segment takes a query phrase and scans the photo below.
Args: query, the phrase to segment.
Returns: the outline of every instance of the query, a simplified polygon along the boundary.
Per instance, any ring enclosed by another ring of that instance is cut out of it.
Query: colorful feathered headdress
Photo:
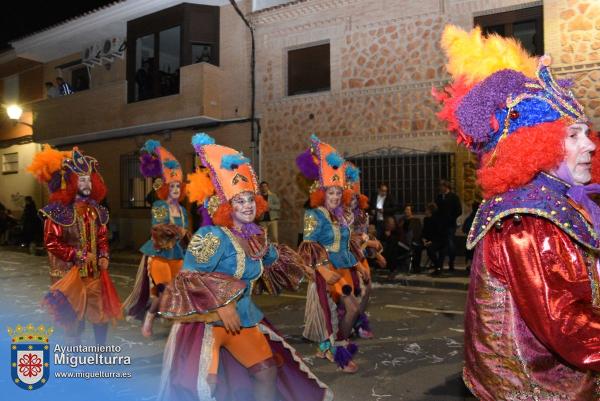
[[[307,179],[315,181],[316,184],[314,189],[323,189],[332,186],[346,187],[346,171],[347,165],[345,159],[330,145],[320,140],[317,136],[313,134],[310,139],[311,142],[310,147],[296,158],[296,163],[300,171]]]
[[[47,183],[50,192],[54,192],[60,189],[65,189],[69,175],[74,174],[79,176],[86,175],[92,175],[92,173],[98,173],[98,163],[96,159],[90,156],[83,154],[76,146],[70,151],[60,151],[53,148],[49,145],[45,143],[42,150],[35,155],[31,164],[27,167],[27,171],[31,173],[39,182]]]
[[[495,34],[484,36],[478,26],[468,33],[457,26],[448,25],[443,34],[441,44],[448,58],[447,69],[454,81],[443,91],[433,91],[434,97],[444,105],[438,117],[447,122],[448,129],[456,133],[458,142],[463,143],[474,152],[482,154],[492,151],[498,143],[521,128],[528,127],[565,118],[573,122],[589,122],[582,108],[570,90],[571,83],[567,81],[556,81],[549,70],[550,58],[546,56],[537,59],[529,55],[515,39],[502,37]]]
[[[78,176],[90,176],[92,183],[92,192],[90,197],[98,202],[105,198],[106,192],[106,187],[100,174],[98,161],[94,158],[84,154],[76,147],[69,151],[60,151],[46,144],[41,151],[36,154],[31,164],[27,167],[27,171],[31,173],[39,182],[47,184],[50,195],[50,202],[60,202],[66,204],[72,203],[76,195]]]
[[[172,182],[183,182],[183,175],[181,165],[173,155],[156,140],[148,140],[141,149],[140,164],[140,171],[144,177],[159,178],[155,183],[155,187],[158,188],[164,184],[168,184]]]
[[[231,148],[215,144],[214,139],[206,134],[198,133],[192,139],[192,144],[203,165],[196,172],[188,175],[188,183],[187,187],[189,200],[203,205],[212,217],[220,205],[227,204],[233,197],[244,192],[250,192],[257,194],[258,188],[257,179],[249,159],[239,152]]]
[[[448,58],[447,69],[453,80],[443,91],[432,90],[432,94],[443,106],[437,117],[447,123],[447,128],[457,136],[457,140],[479,156],[478,180],[485,198],[525,184],[541,171],[549,171],[557,167],[564,156],[563,143],[566,133],[566,127],[575,123],[588,123],[588,119],[570,89],[572,83],[568,81],[558,81],[554,79],[549,68],[551,61],[549,55],[538,58],[530,56],[515,39],[502,37],[495,34],[483,35],[479,26],[468,32],[449,24],[442,35],[441,45]]]

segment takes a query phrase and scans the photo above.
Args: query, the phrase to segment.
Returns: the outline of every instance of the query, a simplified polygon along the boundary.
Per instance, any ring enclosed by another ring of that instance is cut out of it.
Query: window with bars
[[[147,197],[152,197],[153,192],[152,183],[152,179],[143,177],[140,171],[140,165],[139,154],[135,153],[134,154],[122,155],[120,159],[121,200],[121,207],[129,209],[136,208],[148,208],[152,205],[146,201]]]
[[[11,153],[7,153],[2,155],[2,174],[13,174],[18,173],[19,166],[18,159],[18,152]]]
[[[434,200],[438,192],[439,181],[443,179],[454,181],[454,153],[435,152],[431,153],[402,148],[384,148],[347,158],[361,170],[361,191],[371,199],[376,195],[380,184],[387,184],[389,192],[395,201],[398,213],[402,213],[404,206],[408,204],[413,205],[413,211],[417,213],[424,213],[426,205]]]

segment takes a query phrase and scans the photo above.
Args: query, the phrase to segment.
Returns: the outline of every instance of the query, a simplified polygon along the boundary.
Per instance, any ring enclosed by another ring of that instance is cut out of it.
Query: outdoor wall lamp
[[[19,123],[30,127],[33,128],[33,125],[26,122],[19,121],[23,113],[23,109],[19,106],[15,104],[13,104],[11,105],[6,106],[6,110],[8,117],[12,120],[15,125]]]

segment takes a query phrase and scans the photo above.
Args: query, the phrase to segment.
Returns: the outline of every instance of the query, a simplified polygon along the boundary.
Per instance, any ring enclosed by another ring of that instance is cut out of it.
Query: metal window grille
[[[376,195],[379,185],[383,183],[387,185],[389,192],[395,200],[400,214],[406,204],[411,204],[415,213],[423,213],[427,204],[433,201],[438,192],[438,185],[440,180],[445,179],[453,182],[455,175],[455,157],[454,153],[436,152],[428,152],[405,148],[393,147],[378,149],[368,152],[348,157],[361,171],[361,191],[370,198]]]
[[[140,167],[139,154],[134,154],[122,155],[120,159],[121,191],[121,208],[147,208],[152,206],[146,203],[146,197],[152,189],[152,179],[143,177],[140,171]]]

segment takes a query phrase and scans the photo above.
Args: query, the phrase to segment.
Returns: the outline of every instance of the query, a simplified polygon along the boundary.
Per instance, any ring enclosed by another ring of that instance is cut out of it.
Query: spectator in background
[[[481,203],[475,200],[472,204],[472,208],[471,212],[468,216],[463,223],[462,228],[463,233],[468,236],[468,234],[472,225],[477,211]],[[467,272],[471,271],[470,270],[471,263],[473,259],[474,250],[466,248],[465,253],[465,259]]]
[[[58,76],[55,80],[57,84],[58,90],[61,96],[69,95],[74,93],[73,89],[71,87],[63,78],[59,77]]]
[[[444,226],[442,221],[436,204],[432,202],[426,206],[426,214],[423,222],[422,239],[422,243],[426,250],[428,256],[435,269],[433,274],[438,276],[441,272],[443,260],[440,256],[443,252],[443,248],[445,244],[444,235],[445,237]]]
[[[9,213],[8,209],[0,202],[0,245],[3,245],[7,243],[7,236],[9,225],[10,220]]]
[[[422,225],[421,220],[414,215],[412,209],[412,205],[409,204],[404,207],[404,213],[400,219],[400,228],[402,232],[404,243],[410,246],[413,258],[412,260],[413,270],[414,274],[420,272],[421,254],[423,247],[421,239],[422,233]]]
[[[404,267],[407,260],[409,260],[409,247],[402,242],[402,234],[400,229],[397,224],[396,219],[392,216],[386,216],[384,223],[384,228],[381,240],[383,247],[383,255],[387,263],[387,266],[389,270],[388,279],[391,280],[395,277],[397,270]]]
[[[42,222],[38,215],[38,210],[32,197],[30,196],[25,196],[25,205],[21,220],[23,229],[22,233],[22,246],[26,247],[33,243],[41,243],[42,235]]]
[[[442,226],[442,230],[444,234],[444,245],[440,254],[440,268],[442,268],[446,254],[448,255],[448,264],[450,272],[454,270],[454,264],[456,253],[455,244],[456,220],[462,213],[462,205],[457,195],[451,191],[451,187],[449,182],[445,180],[441,180],[439,186],[439,193],[435,200]]]
[[[395,210],[395,205],[393,197],[389,193],[387,185],[382,183],[379,187],[377,195],[371,199],[370,203],[371,209],[370,214],[372,215],[377,231],[377,237],[381,240],[383,233],[385,219],[389,216],[393,217]]]
[[[152,206],[159,198],[156,192],[156,188],[160,188],[162,185],[163,180],[159,177],[159,178],[154,178],[151,190],[146,194],[145,199],[147,206]]]
[[[268,183],[265,181],[260,182],[260,194],[268,204],[268,210],[264,214],[262,219],[259,223],[267,232],[269,239],[273,242],[278,242],[278,222],[280,215],[280,202],[278,196],[274,193],[270,191]]]
[[[47,94],[47,98],[55,98],[60,96],[61,95],[59,90],[57,87],[56,88],[52,82],[48,81],[49,82],[45,82],[46,92]]]
[[[153,89],[152,86],[152,80],[151,65],[149,60],[145,60],[142,64],[141,68],[136,71],[135,77],[135,81],[137,85],[138,93],[138,100],[143,100],[151,98]]]

